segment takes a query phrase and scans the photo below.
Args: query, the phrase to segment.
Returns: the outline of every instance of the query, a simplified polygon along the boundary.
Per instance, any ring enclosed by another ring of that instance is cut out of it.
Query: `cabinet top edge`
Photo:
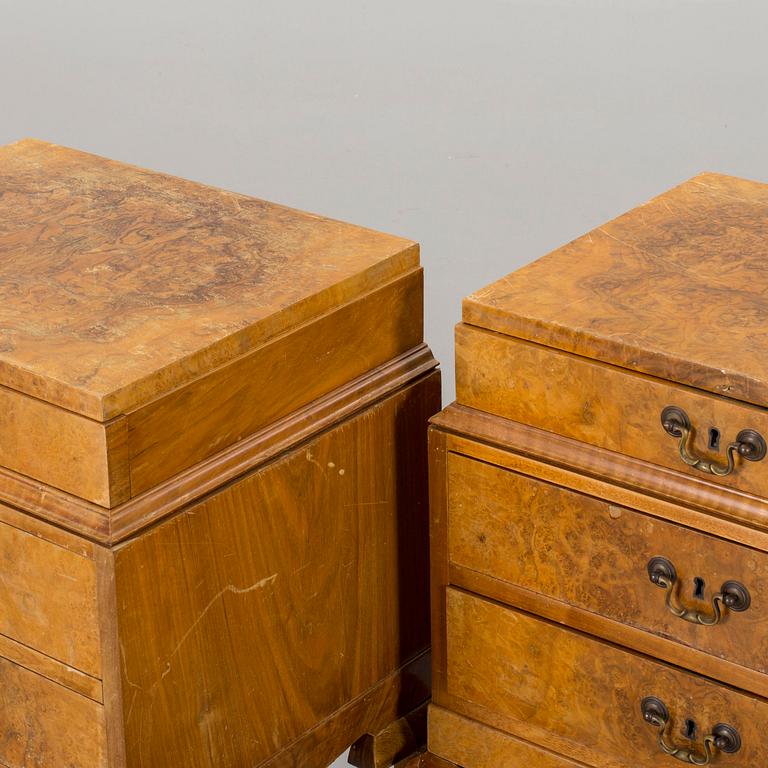
[[[274,338],[419,267],[419,246],[413,241],[38,140],[26,139],[0,149],[0,384],[97,420],[107,421],[240,356]]]
[[[768,184],[715,173],[702,173],[557,249],[521,269],[468,296],[463,303],[463,322],[765,407],[768,403],[768,276],[765,244],[768,240]]]

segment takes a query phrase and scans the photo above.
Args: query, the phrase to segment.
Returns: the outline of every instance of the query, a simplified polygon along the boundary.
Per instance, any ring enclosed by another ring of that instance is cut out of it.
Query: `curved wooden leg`
[[[418,751],[426,743],[427,701],[411,713],[394,721],[383,730],[374,735],[367,734],[360,738],[351,748],[348,759],[350,764],[359,768],[386,768]]]

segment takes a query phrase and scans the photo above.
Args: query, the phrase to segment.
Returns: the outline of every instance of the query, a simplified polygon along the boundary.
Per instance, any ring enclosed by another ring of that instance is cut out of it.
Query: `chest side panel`
[[[439,405],[439,377],[433,374],[166,522],[118,548],[115,565],[128,766],[174,767],[181,759],[190,764],[221,767],[255,764],[279,750],[428,645],[427,575],[423,559],[427,544],[425,422]]]

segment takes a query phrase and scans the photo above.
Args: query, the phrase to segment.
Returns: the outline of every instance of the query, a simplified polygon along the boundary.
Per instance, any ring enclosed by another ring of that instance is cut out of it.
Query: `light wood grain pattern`
[[[663,430],[659,416],[666,405],[677,405],[686,411],[695,429],[690,451],[723,462],[725,448],[743,428],[754,428],[768,439],[768,411],[645,376],[526,342],[461,325],[456,332],[457,399],[461,404],[680,471],[689,476],[702,476],[701,472],[684,464],[678,453],[678,442]],[[759,463],[737,459],[736,471],[726,477],[704,476],[716,483],[768,498],[768,458]],[[710,427],[717,427],[722,435],[722,451],[716,454],[708,450],[706,441]]]
[[[727,722],[737,729],[744,742],[737,756],[719,755],[717,765],[747,766],[762,765],[768,757],[768,736],[763,725],[768,719],[768,703],[682,671],[457,590],[448,589],[448,656],[447,691],[459,704],[458,711],[484,720],[489,724],[573,758],[601,768],[655,768],[668,762],[656,744],[656,730],[644,722],[639,709],[644,696],[657,696],[668,705],[673,718],[673,735],[679,741],[685,717],[695,719],[701,735],[718,723]]]
[[[114,551],[108,547],[96,546],[94,550],[94,561],[96,569],[98,602],[99,606],[99,630],[103,677],[103,702],[108,762],[109,768],[126,768],[126,761],[124,723],[124,696],[123,685],[120,671],[122,662],[120,641],[117,621],[118,609],[115,580]]]
[[[118,547],[115,561],[128,765],[238,767],[268,759],[428,646],[428,581],[423,559],[427,544],[425,433],[428,419],[439,404],[439,376],[433,374],[139,537]]]
[[[581,494],[461,456],[449,456],[448,540],[450,560],[457,564],[680,643],[768,675],[768,555],[653,518],[597,498]],[[693,625],[670,614],[664,604],[664,591],[650,582],[646,568],[653,556],[664,556],[674,563],[680,583],[675,600],[707,615],[712,614],[711,597],[727,579],[745,584],[753,600],[748,611],[741,613],[725,612],[724,620],[716,626]],[[697,576],[705,580],[704,599],[694,597],[694,580]]]
[[[712,655],[695,647],[686,645],[586,610],[574,606],[543,594],[468,568],[454,564],[449,567],[449,582],[458,588],[507,604],[557,623],[562,624],[669,664],[678,666],[768,699],[768,677],[750,668]]]
[[[9,768],[107,768],[103,711],[100,705],[7,660],[0,657],[0,764]]]
[[[101,680],[84,673],[37,650],[12,639],[0,633],[0,656],[20,666],[99,703],[103,701],[103,692]]]
[[[131,493],[136,495],[218,452],[339,387],[419,345],[423,337],[422,318],[423,275],[418,268],[403,277],[272,341],[237,361],[187,385],[127,416]]]
[[[160,519],[168,516],[224,484],[269,461],[352,415],[393,394],[406,385],[435,370],[437,363],[426,344],[420,344],[411,350],[388,361],[270,425],[197,465],[112,510],[111,519],[111,535],[106,542],[113,544],[120,542]]]
[[[25,531],[33,536],[49,542],[89,560],[94,558],[95,545],[89,540],[58,527],[6,504],[0,502],[0,522]],[[65,497],[62,493],[62,500],[72,497]]]
[[[28,140],[0,148],[0,346],[0,383],[98,420],[106,420],[136,407],[245,353],[281,333],[377,287],[418,265],[418,247],[409,241],[53,145]]]
[[[435,695],[439,696],[445,675],[445,624],[444,611],[445,587],[449,584],[511,604],[677,665],[693,669],[768,698],[768,676],[709,654],[557,600],[543,594],[471,569],[448,563],[447,458],[456,452],[573,489],[624,507],[631,506],[661,520],[672,520],[682,525],[762,548],[761,552],[768,551],[765,533],[641,493],[591,476],[614,466],[602,459],[619,455],[597,449],[594,457],[585,445],[457,406],[450,406],[431,420],[442,428],[430,428],[430,441],[435,447],[430,456],[431,539],[434,682]],[[509,438],[515,450],[537,450],[554,462],[581,465],[591,474],[582,474],[569,468],[543,462],[484,442],[479,439],[506,444]],[[448,428],[465,429],[477,439],[470,439],[442,430]],[[651,474],[657,470],[645,464],[645,471]],[[728,498],[734,493],[717,488]]]
[[[108,436],[113,428],[79,416],[40,400],[0,387],[0,464],[7,468],[104,506],[125,500],[124,485],[118,477],[111,480],[107,457]]]
[[[383,398],[435,368],[437,364],[428,347],[422,343],[358,377],[193,467],[110,510],[17,473],[0,467],[0,497],[29,515],[0,504],[0,521],[13,517],[12,524],[28,529],[32,526],[46,530],[45,537],[50,537],[54,531],[59,532],[58,542],[81,551],[92,546],[82,535],[105,545],[114,544],[212,491],[222,484],[270,460],[284,451],[350,415]],[[49,526],[36,518],[44,518],[58,527]],[[80,535],[75,537],[61,529],[66,529]]]
[[[690,527],[710,532],[764,551],[768,551],[768,500],[707,481],[702,473],[694,477],[528,426],[454,404],[432,418],[432,423],[449,433],[449,450],[468,453],[481,459],[636,508],[655,516],[670,519]]]
[[[31,515],[36,515],[50,523],[58,525],[69,534],[75,533],[97,541],[108,541],[110,534],[110,513],[108,509],[94,502],[75,496],[16,472],[0,467],[0,498],[22,511],[18,513],[29,520]],[[91,543],[86,539],[81,537],[80,542]]]
[[[101,673],[97,611],[95,568],[92,561],[69,550],[5,523],[0,523],[0,633],[99,679]]]
[[[422,344],[422,270],[417,269],[262,346],[244,357],[186,385],[132,413],[103,425],[26,395],[0,387],[0,460],[6,467],[42,481],[104,507],[114,507],[223,450],[256,431]]]
[[[473,324],[757,404],[768,405],[768,369],[764,363],[768,345],[768,273],[765,268],[764,243],[768,237],[768,185],[709,173],[696,177],[468,297],[464,302],[463,321]]]
[[[451,760],[450,765],[460,765],[464,768],[581,768],[584,764],[555,754],[527,742],[463,717],[443,708],[431,705],[429,715],[430,752]],[[431,766],[428,755],[424,766]],[[441,759],[433,756],[434,761]],[[436,768],[442,763],[435,763]]]

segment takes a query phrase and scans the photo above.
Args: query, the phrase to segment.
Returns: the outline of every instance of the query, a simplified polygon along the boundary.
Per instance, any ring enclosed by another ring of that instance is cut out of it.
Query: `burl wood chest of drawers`
[[[397,721],[429,696],[426,465],[427,420],[439,407],[439,374],[422,338],[422,275],[415,243],[40,142],[25,141],[0,149],[0,765],[9,768],[236,768],[260,766],[324,767],[360,736],[368,739],[356,753],[360,765],[372,764],[376,734],[384,730],[396,753]]]
[[[430,752],[468,768],[522,767],[529,768],[656,768],[686,764],[755,768],[768,765],[768,461],[768,185],[704,173],[467,298],[456,334],[457,402],[432,421],[431,449],[434,702],[429,715]]]

